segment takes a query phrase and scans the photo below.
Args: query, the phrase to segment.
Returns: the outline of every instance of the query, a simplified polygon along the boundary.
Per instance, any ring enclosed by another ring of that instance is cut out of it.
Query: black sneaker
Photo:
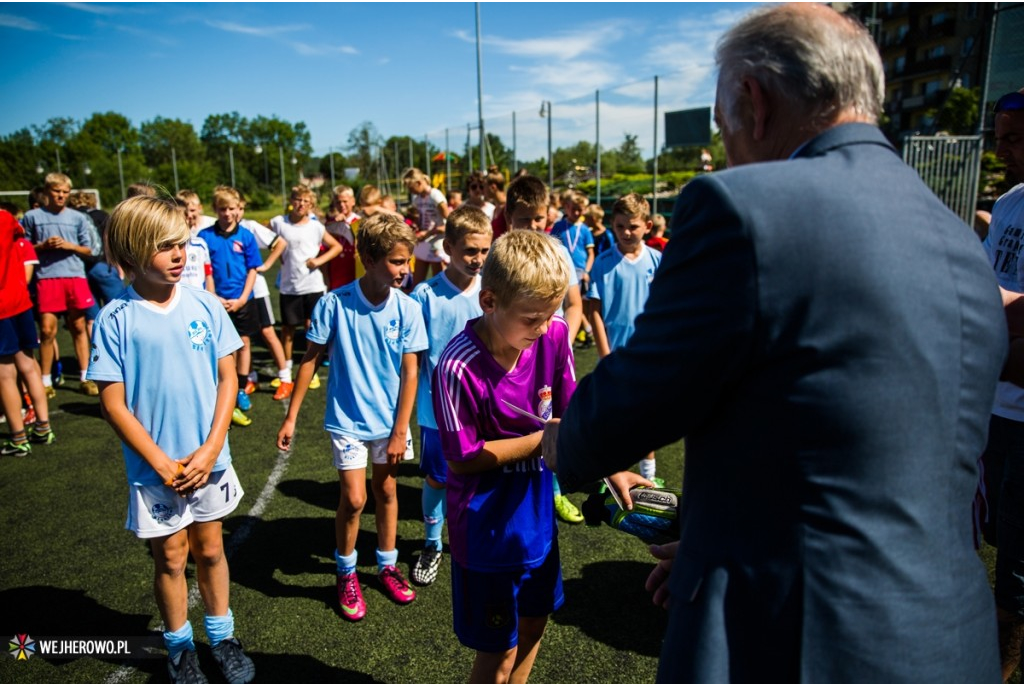
[[[170,679],[170,682],[179,684],[192,683],[203,684],[209,682],[200,667],[197,654],[195,650],[187,650],[179,654],[176,664],[174,659],[169,657],[167,666]]]
[[[234,637],[228,637],[212,649],[213,655],[228,683],[249,683],[253,681],[255,674],[255,667],[253,661],[244,652],[239,640]]]
[[[31,445],[28,441],[18,443],[8,440],[0,448],[0,455],[5,456],[27,456],[31,455]]]
[[[439,548],[429,545],[424,547],[411,572],[411,577],[414,582],[420,585],[426,586],[432,584],[436,579],[441,561],[442,557],[442,552]]]

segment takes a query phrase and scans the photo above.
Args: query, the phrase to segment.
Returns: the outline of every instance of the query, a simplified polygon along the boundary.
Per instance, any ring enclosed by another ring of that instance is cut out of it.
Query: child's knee
[[[397,494],[397,488],[396,479],[392,477],[387,477],[379,479],[375,478],[372,484],[374,495],[378,502],[389,503],[396,500]]]
[[[173,577],[180,577],[185,573],[189,551],[188,545],[171,538],[162,544],[151,544],[155,566],[157,573]]]
[[[197,566],[212,567],[224,561],[224,550],[222,540],[218,540],[200,544],[192,548],[192,555],[196,562]]]
[[[365,491],[361,492],[354,492],[342,490],[339,500],[339,504],[338,509],[339,513],[350,516],[356,516],[360,514],[365,506],[367,498]]]

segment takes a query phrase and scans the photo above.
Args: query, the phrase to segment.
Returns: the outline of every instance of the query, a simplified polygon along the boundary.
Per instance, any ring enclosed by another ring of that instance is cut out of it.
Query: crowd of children
[[[557,203],[541,180],[524,174],[508,185],[496,169],[470,175],[464,193],[441,194],[417,168],[403,175],[415,211],[404,215],[375,188],[334,187],[327,216],[319,214],[314,193],[302,185],[291,190],[288,211],[264,225],[244,218],[245,199],[235,188],[219,186],[212,196],[215,219],[205,217],[199,195],[187,189],[168,199],[141,185],[109,215],[67,208],[71,180],[60,174],[48,175],[42,205],[25,213],[20,226],[12,214],[0,210],[0,383],[10,435],[2,454],[31,454],[31,444],[55,441],[48,419],[57,317],[65,316],[79,362],[82,392],[98,395],[107,420],[122,442],[129,487],[128,529],[149,543],[154,563],[156,604],[162,616],[172,682],[204,682],[187,616],[184,568],[190,554],[195,559],[212,651],[228,682],[251,682],[255,667],[235,636],[221,523],[244,495],[231,463],[228,427],[250,425],[251,394],[258,388],[250,341],[259,334],[271,354],[274,400],[289,400],[276,445],[288,451],[306,394],[320,387],[319,366],[327,366],[325,426],[340,487],[335,526],[336,583],[341,617],[356,622],[367,613],[357,569],[356,539],[367,498],[367,469],[375,505],[377,578],[384,594],[400,605],[417,597],[398,564],[396,480],[400,463],[414,458],[411,417],[418,412],[424,544],[409,573],[415,585],[432,585],[443,559],[442,528],[449,522],[454,630],[461,643],[476,651],[470,679],[522,683],[532,668],[549,615],[563,603],[556,520],[583,521],[539,453],[543,423],[562,413],[575,387],[573,343],[594,344],[602,357],[628,340],[660,260],[660,252],[644,244],[653,225],[648,204],[634,193],[617,200],[607,230],[602,209],[576,190],[563,193]],[[279,259],[281,339],[277,337],[265,272]],[[103,283],[100,315],[87,281],[87,265]],[[293,374],[294,340],[298,328],[305,328],[306,351]],[[158,374],[171,366],[184,379],[171,391]],[[640,466],[645,485],[655,479],[653,453]],[[38,337],[28,282],[35,282]],[[23,417],[23,393],[34,415]]]

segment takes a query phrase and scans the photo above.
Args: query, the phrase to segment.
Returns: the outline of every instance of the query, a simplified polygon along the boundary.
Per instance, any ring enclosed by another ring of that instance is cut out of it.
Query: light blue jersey
[[[87,377],[95,381],[124,383],[126,406],[167,456],[175,461],[192,453],[207,440],[213,422],[218,386],[218,361],[241,347],[242,343],[221,302],[211,293],[178,284],[171,302],[165,309],[143,300],[131,286],[103,308],[94,324],[91,355]],[[135,485],[159,485],[163,480],[138,453],[123,443],[123,451],[129,483]],[[212,471],[224,471],[232,461],[226,440]]]
[[[591,271],[591,283],[587,298],[601,301],[601,313],[611,351],[623,346],[633,334],[635,319],[643,311],[650,289],[650,284],[660,263],[662,254],[644,245],[642,254],[634,261],[627,259],[616,246],[603,252],[596,258]]]
[[[425,363],[421,363],[417,391],[417,419],[419,426],[436,429],[437,425],[434,414],[431,387],[431,378],[441,354],[448,342],[464,329],[467,322],[484,314],[479,304],[480,278],[479,274],[468,291],[460,291],[443,272],[416,286],[410,296],[420,304],[429,341],[429,347]]]
[[[569,287],[575,286],[579,286],[579,281],[576,270],[573,264],[572,258],[567,248],[559,241],[558,245],[565,260],[569,267],[570,280],[569,281]],[[563,307],[564,301],[559,304],[556,315],[560,316],[564,315]],[[585,294],[581,292],[581,296]]]
[[[428,342],[420,306],[408,296],[393,288],[387,300],[376,306],[371,305],[363,294],[357,280],[323,296],[314,307],[306,336],[309,341],[326,346],[331,360],[329,370],[327,403],[324,422],[325,430],[365,441],[386,438],[391,434],[399,395],[402,355],[427,350]]]

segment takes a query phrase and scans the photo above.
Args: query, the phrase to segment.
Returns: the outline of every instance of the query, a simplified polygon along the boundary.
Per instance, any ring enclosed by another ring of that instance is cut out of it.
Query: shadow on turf
[[[102,419],[100,406],[98,402],[72,401],[60,404],[60,409],[65,413],[80,416],[88,416]]]
[[[630,561],[602,561],[583,566],[581,578],[564,580],[565,605],[551,617],[558,624],[576,626],[589,637],[619,651],[630,651],[641,655],[657,657],[661,651],[661,646],[667,622],[667,612],[655,606],[643,586],[653,564]]]
[[[27,586],[0,591],[0,607],[3,607],[5,635],[26,633],[36,639],[51,637],[75,638],[106,637],[139,637],[153,635],[148,627],[153,617],[149,614],[128,614],[113,610],[98,603],[83,590],[73,590],[48,586]],[[133,659],[130,663],[133,667],[161,679],[166,677],[165,659]],[[124,659],[88,657],[119,666],[125,663]],[[58,667],[70,664],[73,660],[46,660],[51,664]]]

